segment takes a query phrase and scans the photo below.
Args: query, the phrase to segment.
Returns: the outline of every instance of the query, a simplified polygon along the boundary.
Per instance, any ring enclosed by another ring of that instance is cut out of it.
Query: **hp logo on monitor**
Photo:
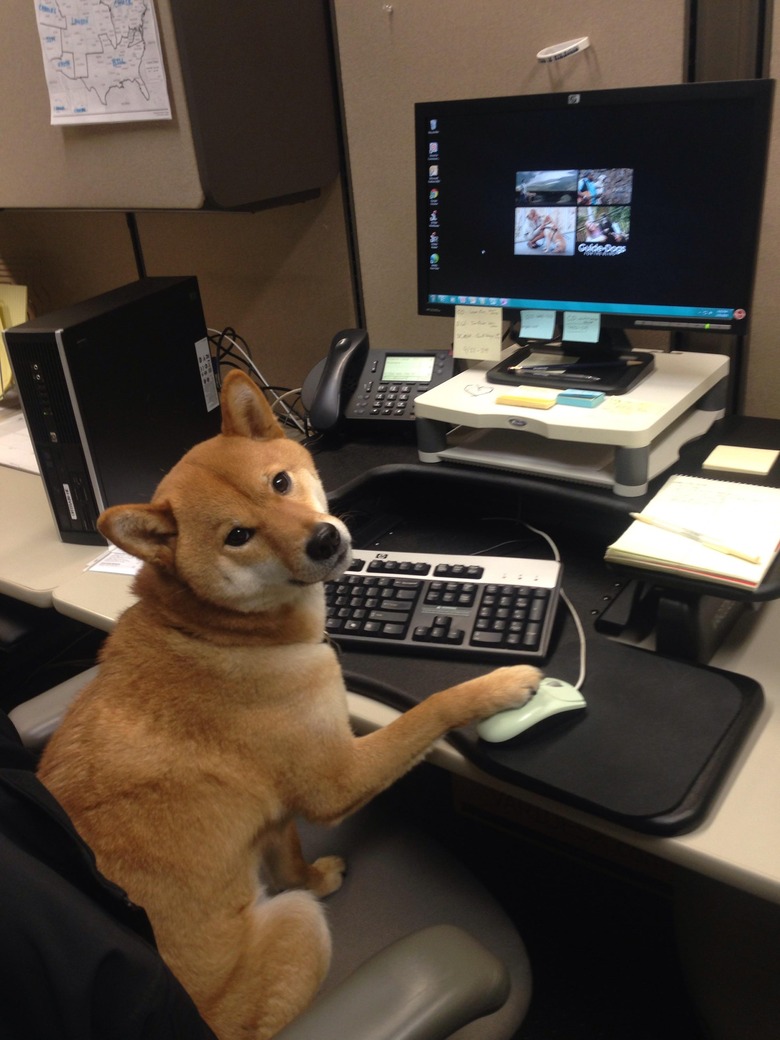
[[[568,96],[567,103],[570,105],[574,105],[579,103],[581,98],[581,94],[570,94]]]

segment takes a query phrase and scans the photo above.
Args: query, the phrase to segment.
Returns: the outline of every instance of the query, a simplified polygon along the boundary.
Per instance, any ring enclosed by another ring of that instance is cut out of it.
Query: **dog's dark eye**
[[[272,478],[271,485],[276,492],[283,495],[289,492],[292,486],[292,481],[290,476],[286,471],[281,471]]]
[[[255,533],[254,529],[248,528],[238,527],[231,530],[225,538],[225,544],[236,547],[244,545],[253,537]]]

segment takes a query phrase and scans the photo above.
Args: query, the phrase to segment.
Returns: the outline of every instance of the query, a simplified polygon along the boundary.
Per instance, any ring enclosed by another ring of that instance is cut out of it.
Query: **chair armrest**
[[[21,738],[24,745],[32,751],[41,751],[58,726],[66,710],[79,691],[97,675],[98,666],[94,666],[81,673],[13,708],[8,714]]]
[[[436,925],[418,931],[395,942],[371,958],[277,1034],[274,1040],[442,1040],[475,1019],[499,1009],[507,999],[510,987],[509,976],[503,964],[480,943],[460,928],[448,925]]]

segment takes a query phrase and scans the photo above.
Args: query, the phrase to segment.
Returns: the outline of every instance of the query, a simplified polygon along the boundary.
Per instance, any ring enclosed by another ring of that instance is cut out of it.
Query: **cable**
[[[136,215],[133,211],[125,213],[127,227],[130,235],[131,242],[138,278],[142,279],[146,277],[146,269],[142,246],[138,229]]]
[[[560,595],[562,600],[568,609],[574,623],[579,642],[579,674],[577,680],[573,685],[580,690],[585,681],[587,672],[587,639],[582,622],[572,602],[561,586]],[[522,524],[529,531],[545,540],[551,549],[555,562],[561,563],[560,552],[557,545],[549,534],[533,526],[525,521],[511,521]],[[471,555],[484,555],[495,554],[496,550],[519,541],[519,538],[505,540],[486,549],[479,550]]]
[[[287,390],[280,396],[266,378],[252,359],[245,341],[232,328],[228,327],[221,331],[209,327],[208,331],[210,340],[214,345],[216,350],[216,359],[218,368],[223,364],[233,364],[225,358],[236,352],[242,359],[244,364],[258,380],[263,390],[269,392],[273,397],[273,407],[280,406],[285,413],[285,421],[295,426],[303,436],[307,437],[308,433],[303,421],[287,403],[284,399],[289,393],[299,393],[300,390]]]
[[[588,650],[586,634],[584,628],[574,605],[567,595],[565,590],[562,586],[561,597],[568,607],[577,632],[577,638],[579,642],[579,674],[574,685],[577,691],[582,685],[588,672]],[[524,520],[519,521],[536,535],[544,539],[552,550],[552,558],[556,563],[561,564],[561,553],[547,532],[531,525]]]

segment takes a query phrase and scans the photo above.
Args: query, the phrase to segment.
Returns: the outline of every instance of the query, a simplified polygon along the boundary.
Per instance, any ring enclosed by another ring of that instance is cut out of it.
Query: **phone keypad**
[[[383,381],[374,375],[378,367],[378,361],[374,363],[373,370],[356,389],[347,412],[350,418],[414,419],[414,403],[417,396],[448,377],[449,352],[443,351],[436,354],[433,373],[430,380],[422,383],[408,382],[393,382]]]

